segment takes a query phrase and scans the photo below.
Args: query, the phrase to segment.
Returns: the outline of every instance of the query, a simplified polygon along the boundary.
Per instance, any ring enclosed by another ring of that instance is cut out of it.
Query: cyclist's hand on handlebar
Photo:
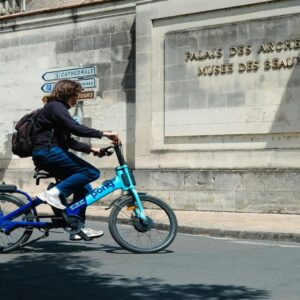
[[[101,158],[101,157],[108,156],[112,155],[114,153],[113,146],[109,146],[109,147],[99,149],[93,148],[91,148],[91,154],[92,152],[94,156],[97,156]]]
[[[104,137],[106,137],[112,141],[112,144],[119,144],[120,146],[121,142],[121,141],[118,133],[116,132],[104,131],[103,134]]]
[[[102,152],[101,154],[101,149],[91,148],[91,154],[92,152],[94,156],[102,157],[106,155]]]

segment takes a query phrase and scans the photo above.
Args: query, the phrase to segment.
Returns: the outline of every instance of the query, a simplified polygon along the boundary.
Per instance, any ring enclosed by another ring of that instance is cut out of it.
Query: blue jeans
[[[83,198],[86,194],[93,189],[89,183],[98,179],[100,176],[99,170],[74,154],[63,150],[59,147],[51,147],[51,149],[39,149],[33,151],[32,158],[34,163],[37,168],[48,172],[56,178],[62,180],[56,186],[64,197],[68,197],[74,192],[73,201],[77,201]],[[83,212],[82,217],[86,214]]]

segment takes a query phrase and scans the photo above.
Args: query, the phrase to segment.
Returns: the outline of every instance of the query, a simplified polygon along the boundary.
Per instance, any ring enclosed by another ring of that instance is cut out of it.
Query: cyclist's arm
[[[49,104],[51,104],[52,113],[52,117],[55,123],[59,124],[65,129],[70,132],[70,133],[80,137],[101,138],[102,138],[102,131],[87,127],[87,126],[78,123],[73,119],[68,110],[62,103],[54,102]]]
[[[80,142],[76,140],[70,136],[67,141],[68,145],[69,148],[76,151],[83,152],[88,154],[90,153],[92,148],[88,144]]]

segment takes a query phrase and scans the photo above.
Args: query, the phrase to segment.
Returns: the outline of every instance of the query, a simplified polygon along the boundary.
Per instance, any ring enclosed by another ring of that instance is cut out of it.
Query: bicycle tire
[[[151,228],[142,233],[143,227],[137,222],[141,222],[134,218],[133,209],[130,214],[125,212],[131,207],[135,207],[133,196],[129,196],[116,203],[109,216],[109,229],[112,236],[117,243],[122,247],[134,253],[155,253],[166,249],[174,240],[176,236],[178,226],[176,217],[172,209],[164,202],[162,200],[149,195],[139,195],[141,201],[145,210],[146,215],[151,223]],[[153,245],[149,247],[149,245],[155,241],[153,236],[150,235],[156,231],[160,237],[166,236],[160,240],[157,245]],[[139,241],[136,243],[129,239],[129,234],[133,236],[136,235]],[[156,206],[155,214],[152,214],[151,207]],[[128,235],[126,239],[123,235],[126,231]],[[162,218],[160,220],[156,221],[154,217]],[[166,219],[162,219],[164,214],[166,215]],[[143,239],[147,245],[142,244]],[[121,212],[121,218],[119,216]]]
[[[3,232],[2,233],[0,227],[0,253],[7,253],[12,251],[20,247],[20,245],[26,243],[32,235],[33,228],[28,227],[24,228],[20,227],[13,230],[7,235]],[[4,194],[0,194],[0,211],[4,216],[8,214],[12,211],[26,204],[19,198],[12,195]],[[25,212],[14,220],[20,220],[33,221],[33,215],[30,210],[29,212]]]

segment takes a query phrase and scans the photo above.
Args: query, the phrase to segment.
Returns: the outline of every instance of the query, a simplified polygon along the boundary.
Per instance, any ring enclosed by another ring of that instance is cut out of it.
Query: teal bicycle
[[[112,209],[108,221],[110,233],[116,242],[122,247],[134,253],[153,253],[161,251],[167,248],[174,240],[176,236],[178,226],[176,217],[172,209],[162,200],[144,193],[137,192],[135,188],[136,184],[134,176],[132,172],[128,167],[124,159],[121,145],[115,145],[104,149],[107,156],[114,152],[117,156],[119,165],[116,169],[116,177],[105,181],[82,199],[76,202],[71,204],[63,211],[52,207],[53,215],[42,215],[37,213],[36,207],[43,203],[39,198],[32,199],[26,192],[19,190],[16,186],[4,184],[0,185],[0,252],[5,253],[18,249],[48,236],[51,229],[56,228],[62,228],[68,233],[80,235],[86,241],[92,240],[82,231],[84,223],[79,215],[81,210],[94,203],[100,200],[107,195],[117,190],[121,190],[127,193],[112,202],[107,209]],[[37,185],[40,179],[53,177],[48,172],[38,170],[35,175]],[[33,240],[30,239],[34,229],[40,230],[43,234],[39,237]],[[43,219],[50,219],[50,221],[43,221]]]

